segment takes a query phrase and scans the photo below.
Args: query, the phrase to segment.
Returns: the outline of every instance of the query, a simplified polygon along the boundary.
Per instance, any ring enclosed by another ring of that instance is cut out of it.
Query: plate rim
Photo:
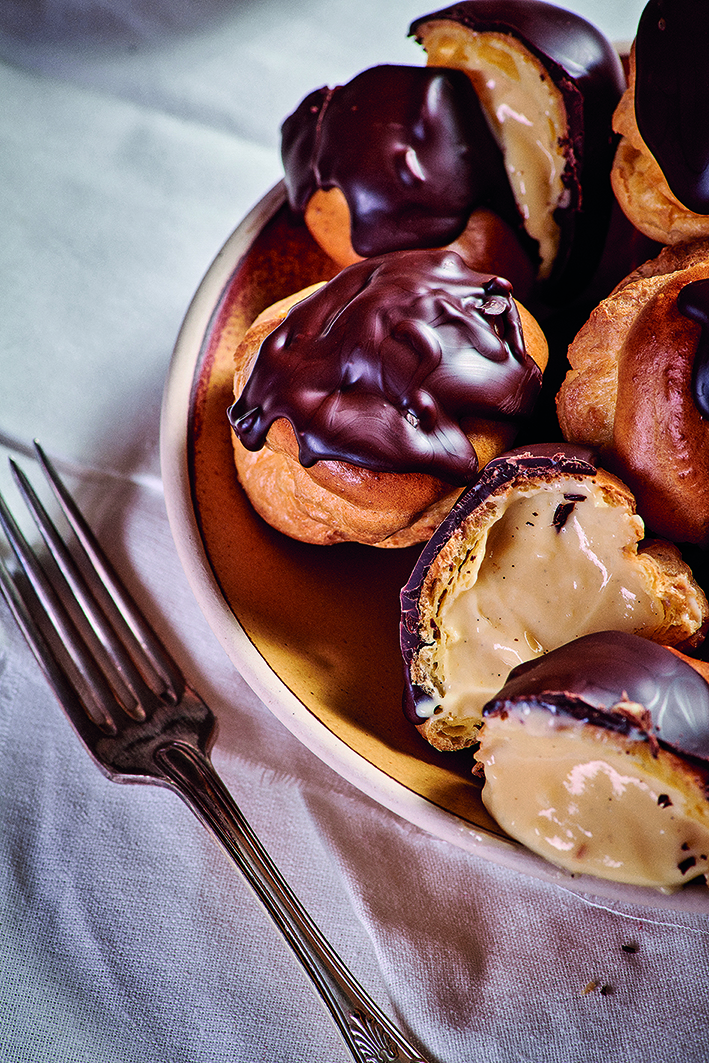
[[[224,596],[206,553],[193,504],[189,459],[189,436],[196,383],[206,355],[209,331],[234,272],[259,230],[286,201],[283,179],[270,188],[238,224],[217,253],[203,277],[187,309],[175,343],[164,386],[160,417],[160,461],[167,515],[178,557],[198,606],[239,674],[275,717],[319,759],[366,796],[430,835],[507,869],[549,882],[575,894],[664,909],[709,913],[709,889],[687,889],[671,894],[582,875],[574,876],[552,865],[513,840],[500,839],[419,795],[356,752],[321,722],[281,679],[254,645]]]

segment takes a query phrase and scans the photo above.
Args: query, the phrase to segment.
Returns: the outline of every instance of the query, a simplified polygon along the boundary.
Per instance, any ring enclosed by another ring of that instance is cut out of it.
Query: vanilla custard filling
[[[655,759],[647,742],[634,742],[595,726],[530,707],[486,718],[476,759],[484,765],[485,783],[482,795],[485,806],[501,827],[531,850],[571,872],[591,874],[609,880],[671,891],[709,869],[709,804],[695,779],[682,777],[675,757],[663,749]]]
[[[648,577],[636,546],[643,533],[642,521],[623,507],[606,503],[604,495],[583,482],[566,480],[563,487],[535,485],[531,492],[519,487],[475,547],[442,601],[437,622],[441,640],[436,677],[440,693],[435,714],[443,714],[442,730],[453,736],[480,721],[483,705],[500,690],[511,668],[579,637],[598,630],[617,629],[642,634],[657,627],[660,607],[647,589]]]
[[[539,243],[540,262],[539,277],[544,278],[549,275],[558,250],[560,233],[553,215],[556,208],[564,206],[567,194],[562,178],[566,162],[561,145],[568,132],[563,98],[540,61],[517,40],[504,34],[478,32],[459,26],[452,28],[448,21],[434,22],[426,25],[424,44],[430,65],[460,68],[470,77],[494,135],[504,154],[508,177],[527,232]]]

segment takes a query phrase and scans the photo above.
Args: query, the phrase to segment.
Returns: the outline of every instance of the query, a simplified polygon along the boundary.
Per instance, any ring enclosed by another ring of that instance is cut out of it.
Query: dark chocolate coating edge
[[[709,684],[692,666],[665,647],[628,632],[604,631],[583,636],[542,656],[512,669],[505,684],[482,710],[485,717],[529,706],[543,709],[557,715],[563,715],[641,740],[655,742],[681,755],[704,762],[709,761]],[[636,720],[622,712],[623,700],[640,704],[645,711],[645,720]]]

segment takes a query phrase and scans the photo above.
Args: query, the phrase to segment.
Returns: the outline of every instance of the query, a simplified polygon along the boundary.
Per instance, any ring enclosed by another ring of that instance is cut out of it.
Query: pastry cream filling
[[[709,869],[709,804],[696,781],[680,775],[677,758],[663,750],[654,759],[648,743],[633,741],[596,727],[530,707],[487,719],[481,734],[482,743],[475,757],[486,769],[482,801],[503,829],[537,854],[572,872],[590,874],[609,880],[670,891]]]
[[[426,25],[424,42],[429,64],[463,69],[470,77],[494,135],[503,151],[509,180],[527,232],[538,242],[541,262],[538,276],[545,279],[549,275],[559,247],[559,228],[553,217],[554,210],[564,206],[567,194],[562,178],[566,162],[561,145],[568,132],[562,96],[539,60],[516,39],[505,34],[476,32],[461,26],[452,27],[448,21],[434,22]]]
[[[440,606],[437,625],[441,632],[437,679],[443,695],[438,702],[446,720],[441,729],[452,736],[480,722],[483,705],[501,689],[511,668],[579,637],[598,630],[617,629],[643,634],[657,626],[659,605],[648,591],[648,576],[636,548],[643,531],[640,519],[621,506],[608,504],[602,493],[581,482],[566,480],[563,486],[535,486],[530,492],[518,487],[465,563]]]

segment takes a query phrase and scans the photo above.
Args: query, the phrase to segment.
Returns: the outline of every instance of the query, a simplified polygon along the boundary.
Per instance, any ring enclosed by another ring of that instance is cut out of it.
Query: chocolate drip
[[[702,417],[709,419],[709,279],[702,279],[686,285],[678,293],[677,304],[678,310],[686,317],[698,323],[702,327],[694,360],[692,374],[692,392],[694,401]]]
[[[455,252],[413,250],[368,259],[342,270],[331,282],[292,308],[285,320],[265,339],[242,395],[228,412],[232,426],[246,449],[260,450],[275,419],[287,418],[296,433],[301,463],[307,467],[319,460],[341,460],[376,471],[429,473],[457,486],[467,484],[478,470],[477,456],[462,426],[467,417],[514,418],[530,414],[541,385],[541,371],[525,350],[520,320],[507,280],[472,272]]]
[[[645,731],[650,741],[657,741],[684,754],[705,760],[709,758],[709,686],[694,668],[665,648],[633,634],[616,631],[606,631],[585,636],[513,669],[501,691],[485,706],[484,715],[504,710],[512,705],[529,704],[628,734],[633,730]],[[623,701],[641,705],[647,715],[635,717],[622,711]]]
[[[473,209],[488,205],[513,226],[522,225],[505,172],[502,154],[490,132],[469,78],[459,70],[383,65],[366,70],[344,86],[319,89],[307,96],[282,126],[282,153],[289,204],[301,214],[316,189],[340,188],[347,201],[351,218],[351,239],[354,250],[363,258],[393,250],[444,246],[460,236]]]
[[[659,164],[671,190],[680,202],[690,210],[699,214],[709,214],[709,24],[706,0],[650,0],[640,17],[635,44],[636,73],[635,98],[636,121],[643,139]]]

